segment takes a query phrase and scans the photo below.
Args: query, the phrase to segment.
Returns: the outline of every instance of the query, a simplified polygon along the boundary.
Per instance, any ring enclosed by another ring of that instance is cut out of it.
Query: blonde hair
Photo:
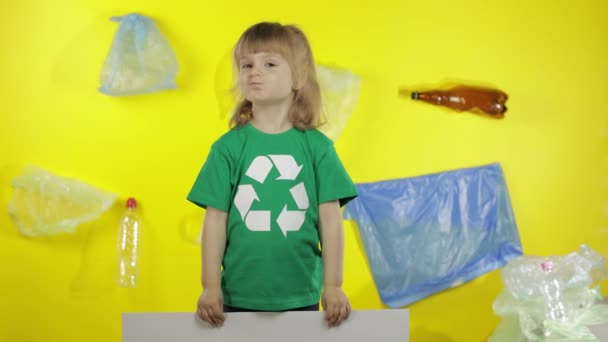
[[[321,100],[320,88],[317,80],[314,59],[310,45],[304,33],[294,25],[282,25],[278,23],[261,22],[250,27],[243,33],[234,48],[233,62],[237,70],[242,56],[248,53],[269,52],[277,53],[287,60],[291,70],[294,84],[292,89],[293,100],[287,116],[295,128],[302,129],[316,128],[319,123]],[[243,125],[253,118],[252,103],[246,99],[242,98],[238,102],[230,121],[230,127],[238,127]]]

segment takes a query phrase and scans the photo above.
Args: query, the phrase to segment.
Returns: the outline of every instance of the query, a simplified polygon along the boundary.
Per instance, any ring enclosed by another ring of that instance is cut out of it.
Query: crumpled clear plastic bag
[[[214,88],[219,114],[219,118],[223,120],[231,117],[235,109],[238,98],[238,71],[234,64],[232,50],[227,52],[220,58],[216,67],[214,83]]]
[[[511,259],[523,253],[503,173],[499,163],[484,166],[450,171],[416,177],[356,184],[359,196],[347,204],[344,211],[344,217],[356,221],[377,289],[383,302],[393,308],[405,306],[438,292],[461,284],[503,266]]]
[[[540,256],[524,256],[513,259],[500,271],[505,285],[505,288],[517,298],[524,299],[542,295],[544,291],[542,285],[547,276],[540,265],[544,262],[549,262],[553,265],[552,270],[556,275],[562,289],[587,287],[604,279],[607,277],[606,264],[605,258],[586,245],[582,245],[578,251],[564,256],[557,255],[544,257]]]
[[[204,221],[205,211],[197,211],[184,215],[182,218],[179,227],[181,237],[186,241],[197,245],[201,245],[203,223]]]
[[[348,70],[324,65],[316,65],[318,82],[321,90],[322,104],[321,125],[318,129],[334,141],[338,139],[355,109],[359,96],[361,84],[361,79],[355,74]]]
[[[179,68],[177,58],[170,44],[152,19],[138,14],[131,14],[121,17],[112,17],[110,20],[121,23],[114,37],[111,48],[103,66],[100,77],[101,84],[99,91],[108,95],[117,96],[141,94],[177,88],[175,80]]]
[[[19,175],[12,180],[11,185],[13,189],[13,193],[8,205],[8,212],[20,232],[25,235],[31,237],[49,236],[62,233],[73,233],[78,225],[96,219],[113,205],[117,196],[115,194],[103,191],[77,180],[60,177],[40,168],[33,166],[29,166]]]
[[[504,319],[497,327],[488,342],[536,341],[599,341],[591,332],[587,326],[608,323],[608,305],[601,304],[602,296],[598,286],[593,287],[608,276],[605,258],[586,245],[581,245],[578,251],[564,256],[523,256],[513,259],[500,271],[505,287],[493,302],[493,311]],[[542,268],[543,263],[549,263],[553,266],[549,272]]]

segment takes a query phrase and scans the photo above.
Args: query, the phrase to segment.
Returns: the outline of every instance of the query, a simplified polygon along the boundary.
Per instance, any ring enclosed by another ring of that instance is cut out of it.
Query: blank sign
[[[324,323],[324,312],[295,312],[267,313],[251,312],[225,313],[225,323],[221,328],[215,328],[197,318],[194,313],[124,313],[122,317],[122,330],[123,342],[233,342],[250,341],[279,342],[317,342],[330,341],[334,342],[373,341],[380,339],[384,342],[409,342],[409,309],[388,309],[386,310],[352,310],[350,317],[339,326],[330,328]]]

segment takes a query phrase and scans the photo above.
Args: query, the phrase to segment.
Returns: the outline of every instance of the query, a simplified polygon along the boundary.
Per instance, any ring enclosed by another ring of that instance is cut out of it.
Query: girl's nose
[[[261,68],[257,66],[254,66],[252,69],[252,75],[260,75],[261,73]]]

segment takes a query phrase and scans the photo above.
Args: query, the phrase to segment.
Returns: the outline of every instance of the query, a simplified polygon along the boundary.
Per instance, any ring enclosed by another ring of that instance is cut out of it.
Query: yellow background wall
[[[567,254],[583,243],[608,256],[608,87],[607,6],[604,1],[475,1],[312,1],[300,2],[208,1],[26,0],[3,3],[0,13],[0,202],[4,209],[11,196],[10,180],[27,164],[37,165],[64,177],[75,178],[121,195],[120,203],[97,221],[81,226],[75,235],[32,240],[20,235],[3,208],[0,212],[0,341],[119,341],[121,311],[193,311],[200,291],[199,246],[192,241],[203,213],[184,199],[211,143],[228,127],[220,114],[214,92],[216,68],[244,29],[257,21],[270,20],[299,24],[309,36],[318,63],[332,64],[352,70],[363,79],[359,104],[336,146],[355,182],[407,177],[499,161],[504,169],[525,254]],[[180,61],[179,90],[145,96],[114,98],[97,93],[98,75],[117,27],[108,17],[136,12],[153,17],[176,49]],[[490,306],[503,287],[498,270],[464,285],[423,300],[411,306],[412,341],[480,341],[489,336],[499,320]],[[398,87],[438,86],[446,81],[493,85],[510,94],[505,120],[493,120],[466,113],[459,114],[397,96]],[[116,221],[125,197],[137,196],[145,219],[145,253],[141,286],[134,291],[119,290],[112,284]],[[355,309],[384,308],[377,295],[355,225],[346,223],[345,289]]]

